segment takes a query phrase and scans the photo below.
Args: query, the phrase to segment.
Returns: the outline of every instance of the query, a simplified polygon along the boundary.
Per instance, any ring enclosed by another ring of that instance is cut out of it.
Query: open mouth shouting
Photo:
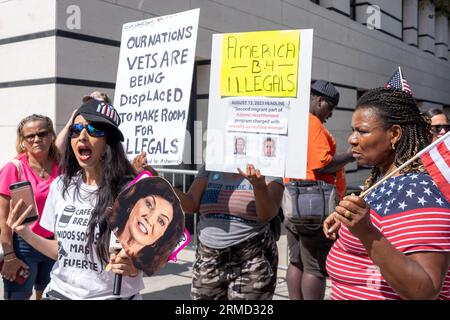
[[[92,150],[88,147],[84,145],[78,145],[77,147],[78,157],[80,161],[85,162],[89,161],[91,158],[92,154]]]

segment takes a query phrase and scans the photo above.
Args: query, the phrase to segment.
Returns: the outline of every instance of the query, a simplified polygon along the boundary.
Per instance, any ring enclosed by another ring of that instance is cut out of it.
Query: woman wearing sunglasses
[[[68,133],[72,123],[73,117],[77,111],[75,108],[72,113],[66,124],[58,134],[56,138],[55,144],[62,155],[65,151],[65,144]],[[82,103],[85,103],[93,99],[105,102],[106,103],[111,104],[111,100],[106,93],[98,91],[94,91],[88,95],[82,97]]]
[[[109,254],[110,232],[106,218],[107,208],[111,206],[121,190],[134,176],[134,171],[126,158],[121,142],[125,139],[118,128],[120,121],[117,112],[112,106],[103,101],[92,99],[83,104],[74,115],[65,144],[67,149],[63,156],[60,167],[61,175],[52,183],[41,221],[41,226],[55,233],[55,240],[48,240],[31,233],[28,226],[21,225],[24,215],[18,217],[14,207],[8,225],[39,251],[56,260],[51,276],[51,280],[45,291],[45,297],[51,299],[140,299],[139,292],[144,287],[141,273],[133,265],[130,259],[125,255]],[[120,296],[113,296],[114,275],[119,273],[123,276]],[[111,271],[105,271],[106,263],[111,263]]]
[[[0,172],[0,231],[0,239],[4,254],[4,264],[1,270],[4,283],[4,299],[29,299],[32,295],[33,285],[36,292],[36,299],[41,299],[43,290],[50,281],[50,274],[54,261],[33,248],[17,234],[13,234],[5,223],[10,213],[10,194],[9,185],[24,180],[30,181],[35,198],[39,216],[38,220],[29,226],[31,232],[45,238],[53,238],[53,233],[41,227],[39,223],[51,183],[57,176],[57,163],[59,159],[59,154],[54,143],[56,136],[51,119],[45,116],[34,114],[21,120],[17,128],[16,148],[18,155],[13,161],[6,164]],[[21,284],[16,281],[16,275],[21,268],[25,269],[28,276],[26,281]]]
[[[428,110],[424,113],[431,121],[431,132],[433,136],[433,141],[435,141],[436,140],[450,131],[450,127],[449,120],[446,114],[441,110],[436,108],[433,108]]]

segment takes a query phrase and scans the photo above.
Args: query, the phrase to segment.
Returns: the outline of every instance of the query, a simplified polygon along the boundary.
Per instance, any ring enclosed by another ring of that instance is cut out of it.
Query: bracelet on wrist
[[[14,257],[10,259],[5,259],[4,262],[10,262],[18,259],[16,258],[18,257]]]
[[[14,251],[9,251],[11,252],[4,253],[3,257],[4,256],[5,257],[12,254],[16,254],[15,253]]]

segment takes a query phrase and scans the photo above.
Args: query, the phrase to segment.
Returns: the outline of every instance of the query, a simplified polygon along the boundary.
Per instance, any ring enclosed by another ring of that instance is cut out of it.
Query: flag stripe
[[[448,181],[442,174],[440,170],[433,162],[429,154],[425,154],[422,158],[422,162],[425,164],[427,162],[430,164],[425,165],[429,173],[433,178],[441,190],[443,195],[446,197],[447,201],[449,201],[450,203],[450,187],[448,183]]]
[[[450,182],[450,174],[449,169],[450,165],[447,162],[445,158],[444,159],[438,149],[434,149],[430,151],[430,156],[431,158],[434,162],[435,166],[439,169],[442,175],[446,180],[449,184]]]
[[[447,167],[450,167],[450,139],[445,139],[442,143],[437,146],[439,152],[444,160],[446,161]]]
[[[427,170],[448,201],[450,202],[450,140],[450,136],[449,136],[439,143],[435,145],[427,152],[422,155],[421,159]]]

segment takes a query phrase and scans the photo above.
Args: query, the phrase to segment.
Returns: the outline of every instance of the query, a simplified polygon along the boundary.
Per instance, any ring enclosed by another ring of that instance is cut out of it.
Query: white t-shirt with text
[[[84,184],[80,176],[75,177],[63,199],[62,192],[63,182],[60,175],[51,185],[40,223],[42,227],[54,233],[58,244],[58,258],[51,272],[51,280],[45,291],[54,290],[71,299],[116,299],[120,297],[126,298],[139,293],[144,287],[142,272],[136,277],[122,277],[121,296],[113,296],[114,273],[103,270],[100,262],[95,252],[95,242],[93,248],[94,252],[92,261],[90,252],[91,248],[87,248],[87,228],[91,213],[97,202],[97,187]],[[75,184],[79,184],[79,195],[75,195]],[[98,234],[98,228],[95,233]]]

